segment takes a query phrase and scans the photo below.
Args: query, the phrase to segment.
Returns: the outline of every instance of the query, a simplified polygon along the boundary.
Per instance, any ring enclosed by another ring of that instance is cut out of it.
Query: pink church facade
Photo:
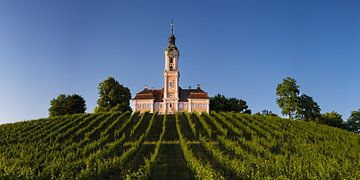
[[[209,108],[210,102],[208,93],[202,90],[199,85],[195,88],[184,89],[180,87],[179,82],[180,78],[179,63],[179,51],[175,44],[175,36],[172,31],[169,38],[169,44],[165,51],[165,57],[164,80],[164,87],[160,89],[150,89],[146,85],[143,90],[137,93],[135,97],[132,100],[132,108],[133,112],[151,112],[149,113],[157,112],[160,114],[172,114],[176,112],[196,112],[200,113],[205,112],[209,112],[210,106]]]

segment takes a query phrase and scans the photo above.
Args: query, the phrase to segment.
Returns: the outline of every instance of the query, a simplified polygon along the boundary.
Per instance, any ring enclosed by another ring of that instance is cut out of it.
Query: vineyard
[[[148,113],[141,114],[126,112],[115,112],[113,113],[81,114],[55,117],[9,124],[0,125],[0,179],[177,179],[330,179],[360,179],[360,136],[346,131],[313,123],[288,120],[270,116],[251,115],[226,112],[206,114],[189,113],[170,115],[160,115]]]

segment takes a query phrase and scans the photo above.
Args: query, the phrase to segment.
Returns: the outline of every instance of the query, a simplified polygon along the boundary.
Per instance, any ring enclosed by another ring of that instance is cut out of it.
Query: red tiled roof
[[[154,98],[155,96],[155,100],[153,101],[158,102],[162,102],[163,100],[163,96],[164,92],[163,94],[163,89],[156,89],[152,91],[153,93]]]
[[[204,91],[199,87],[195,89],[190,89],[190,93],[188,97],[188,98],[195,99],[209,99],[208,93],[207,93]]]
[[[154,99],[155,102],[162,102],[163,98],[163,89],[157,89],[153,90],[145,89],[144,90],[136,94],[136,96],[132,99]]]
[[[204,92],[201,88],[193,89],[185,89],[179,88],[179,93],[180,101],[183,102],[184,102],[188,101],[188,98],[195,99],[209,99],[208,93]]]
[[[190,92],[190,96],[189,94],[188,98],[195,99],[209,99],[209,97],[207,93],[200,93]]]

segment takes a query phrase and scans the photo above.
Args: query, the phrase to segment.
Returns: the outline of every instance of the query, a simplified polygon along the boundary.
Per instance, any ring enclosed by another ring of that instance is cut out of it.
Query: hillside
[[[11,179],[15,178],[28,179],[116,179],[128,177],[144,177],[154,179],[188,179],[192,178],[213,179],[255,178],[260,179],[267,177],[279,179],[360,179],[360,139],[359,135],[334,128],[312,123],[286,120],[278,118],[231,113],[191,114],[170,115],[166,116],[151,114],[132,114],[127,113],[106,113],[64,116],[9,124],[0,125],[0,179]]]

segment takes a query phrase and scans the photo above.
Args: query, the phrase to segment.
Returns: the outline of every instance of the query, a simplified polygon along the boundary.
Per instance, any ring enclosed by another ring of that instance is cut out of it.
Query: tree
[[[243,99],[231,98],[227,98],[223,95],[222,94],[218,94],[215,96],[210,98],[210,107],[212,111],[232,111],[251,114],[251,110],[249,109],[248,108],[246,101],[242,100]]]
[[[360,108],[359,110],[353,111],[352,111],[350,116],[347,122],[350,130],[357,133],[360,133]]]
[[[333,111],[331,112],[329,112],[321,115],[321,119],[320,117],[319,122],[322,124],[324,124],[335,127],[342,128],[343,124],[344,120],[343,122],[342,116],[338,113]]]
[[[318,104],[314,101],[312,97],[305,95],[307,94],[302,94],[298,99],[298,108],[296,114],[297,117],[306,121],[315,121],[319,118],[321,117],[320,110],[321,112],[321,110]]]
[[[268,116],[272,116],[277,117],[278,115],[274,113],[273,112],[266,109],[262,110],[261,112],[257,112],[256,115]]]
[[[112,77],[109,77],[98,85],[99,94],[99,98],[97,101],[98,106],[95,108],[95,112],[100,112],[119,111],[127,111],[131,110],[130,108],[130,104],[131,94],[129,88],[126,87],[122,85]]]
[[[298,101],[299,87],[296,83],[296,80],[290,77],[286,77],[288,78],[283,79],[283,82],[277,86],[276,90],[277,102],[279,106],[282,110],[282,114],[284,115],[288,115],[291,120],[294,116],[298,107]]]
[[[49,115],[50,117],[55,116],[70,114],[84,113],[86,110],[86,106],[85,101],[81,96],[76,94],[70,95],[61,94],[56,98],[52,99],[50,102]]]

